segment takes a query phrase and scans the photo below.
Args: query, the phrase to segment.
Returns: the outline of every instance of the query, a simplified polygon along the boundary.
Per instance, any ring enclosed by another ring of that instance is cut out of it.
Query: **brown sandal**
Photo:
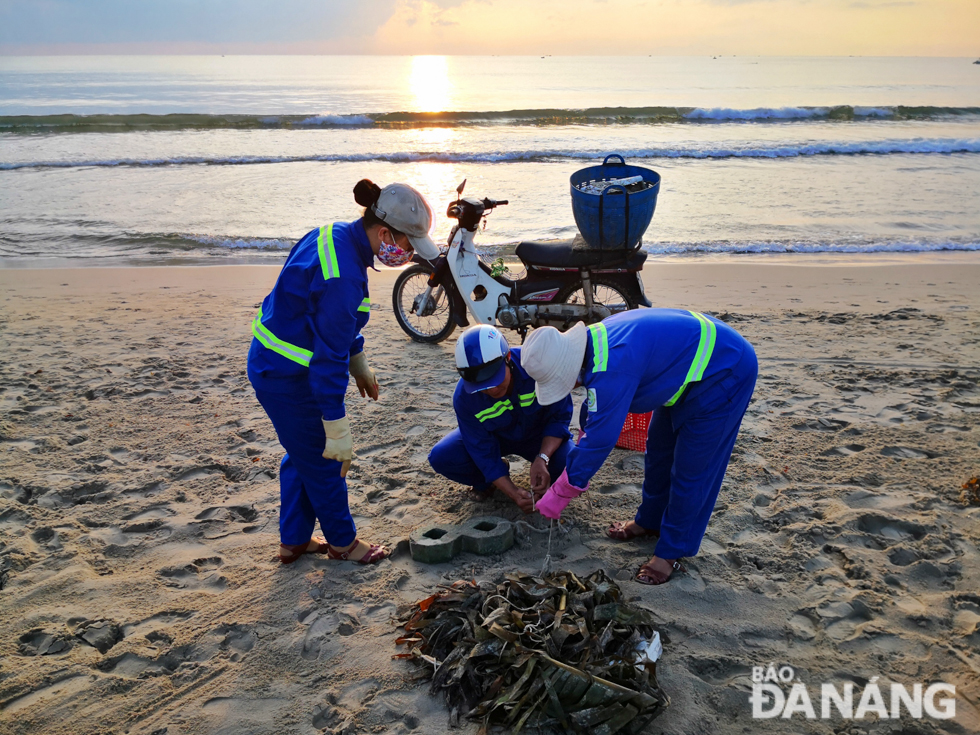
[[[639,533],[628,529],[629,520],[625,522],[615,522],[607,529],[606,534],[608,537],[616,540],[629,541],[638,538],[655,537],[660,535],[657,532],[649,530],[645,530]]]
[[[341,552],[328,544],[327,554],[330,559],[343,561],[348,560],[354,561],[361,564],[374,564],[381,561],[389,556],[389,552],[381,545],[369,544],[369,549],[361,559],[351,559],[350,554],[358,545],[360,539],[355,538],[355,540],[349,549],[345,552]]]
[[[323,554],[328,553],[329,545],[322,538],[314,537],[310,541],[303,544],[293,545],[281,544],[280,552],[278,556],[279,560],[282,564],[290,564],[294,562],[303,555],[308,553]],[[317,542],[317,548],[313,550],[308,549],[310,542]],[[289,551],[284,555],[283,550]]]
[[[649,561],[642,565],[639,569],[635,579],[639,583],[647,585],[660,585],[665,583],[670,580],[674,572],[686,573],[686,568],[676,559],[672,565],[670,573],[666,575],[654,569]]]

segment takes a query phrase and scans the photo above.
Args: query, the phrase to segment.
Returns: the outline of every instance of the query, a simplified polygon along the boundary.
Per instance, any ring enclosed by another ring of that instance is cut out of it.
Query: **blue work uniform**
[[[514,453],[532,462],[538,454],[544,437],[556,437],[564,440],[558,449],[553,452],[548,468],[553,483],[564,470],[570,435],[568,427],[572,413],[572,402],[570,396],[550,406],[542,406],[536,401],[534,381],[524,370],[520,362],[520,348],[511,348],[512,382],[509,394],[500,400],[494,399],[482,392],[467,393],[461,380],[456,386],[453,401],[458,427],[438,442],[429,454],[429,462],[435,471],[453,481],[472,486],[479,492],[488,492],[493,481],[509,474],[509,466],[502,458]]]
[[[627,414],[653,412],[648,434],[642,500],[634,521],[643,528],[660,534],[655,555],[671,560],[696,554],[710,519],[745,410],[752,396],[759,368],[753,347],[733,329],[720,321],[695,312],[669,309],[628,310],[590,326],[581,381],[587,391],[585,435],[567,457],[568,480],[574,485],[583,488],[604,462],[621,433]]]
[[[370,316],[367,270],[373,263],[373,253],[362,220],[351,223],[336,223],[310,231],[292,249],[271,293],[266,297],[252,323],[253,336],[246,367],[257,398],[269,416],[285,451],[280,470],[280,537],[283,544],[296,545],[310,541],[317,519],[329,544],[345,547],[354,541],[357,532],[348,507],[346,480],[340,476],[341,462],[324,459],[325,434],[321,419],[336,420],[345,416],[344,398],[349,380],[349,359],[363,350],[364,340],[360,333]]]

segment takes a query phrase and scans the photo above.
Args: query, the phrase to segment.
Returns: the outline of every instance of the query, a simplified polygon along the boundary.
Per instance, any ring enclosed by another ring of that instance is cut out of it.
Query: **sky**
[[[980,57],[980,0],[275,0],[0,0],[0,54],[178,53],[231,54],[404,54],[706,55],[802,55],[953,56]]]

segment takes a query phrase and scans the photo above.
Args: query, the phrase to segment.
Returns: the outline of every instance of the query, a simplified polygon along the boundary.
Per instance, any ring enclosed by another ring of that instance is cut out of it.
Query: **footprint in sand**
[[[76,637],[95,648],[101,653],[105,653],[118,643],[123,637],[121,628],[115,621],[104,619],[83,621],[75,631]]]
[[[751,689],[751,679],[752,667],[740,661],[722,656],[707,658],[689,657],[682,662],[692,674],[706,683],[717,686],[741,685],[747,690]]]
[[[905,541],[909,539],[919,540],[926,536],[928,532],[927,528],[921,525],[885,515],[872,514],[859,515],[854,523],[858,531],[876,536],[880,536],[895,542]]]
[[[955,597],[953,601],[954,612],[953,623],[953,629],[956,634],[966,638],[976,647],[980,642],[980,596],[972,594],[966,594]]]
[[[822,417],[821,418],[813,419],[800,423],[792,425],[793,429],[804,431],[833,432],[839,431],[849,426],[849,422],[836,419],[830,419]]]
[[[933,458],[941,456],[941,453],[902,446],[886,446],[881,449],[880,454],[887,457],[891,457],[901,459],[918,459]]]
[[[193,617],[193,612],[175,610],[161,612],[139,621],[122,625],[123,638],[141,635],[151,642],[162,641],[167,643],[172,642],[174,637],[164,631],[176,624]]]
[[[835,640],[840,641],[847,639],[858,633],[861,627],[875,618],[871,609],[862,601],[858,599],[850,600],[830,600],[825,602],[816,609],[816,613],[819,617],[827,635]]]
[[[59,550],[63,547],[60,541],[58,532],[53,528],[42,526],[31,532],[30,537],[36,543],[53,551]]]
[[[259,512],[252,506],[241,506],[234,506],[211,507],[202,511],[195,516],[195,521],[191,522],[190,527],[199,527],[203,530],[195,532],[195,535],[211,540],[227,536],[240,530],[247,533],[257,530],[259,526],[248,526],[237,528],[231,524],[254,523],[259,517]]]
[[[223,564],[223,558],[215,556],[197,559],[190,563],[179,566],[167,566],[158,570],[158,574],[162,577],[166,586],[182,589],[196,589],[215,592],[219,592],[227,588],[227,578],[217,573],[217,569]]]
[[[968,427],[944,424],[931,424],[926,426],[925,430],[930,433],[965,433],[972,430]]]
[[[276,731],[282,728],[273,726],[284,714],[284,708],[293,706],[292,700],[285,698],[217,697],[204,702],[201,709],[210,721],[206,730],[212,732],[235,733]]]
[[[204,649],[214,648],[216,643],[217,650],[227,655],[231,661],[238,662],[249,652],[253,649],[259,637],[251,626],[239,624],[222,624],[206,635],[206,640],[201,644]],[[207,640],[211,641],[210,646]]]
[[[54,655],[68,652],[73,645],[71,637],[65,630],[35,628],[21,635],[18,640],[18,652],[23,656],[33,656]]]
[[[851,444],[843,446],[835,447],[822,452],[822,456],[848,456],[856,454],[865,450],[867,448],[863,445],[857,444]]]
[[[247,478],[248,473],[248,469],[243,467],[234,467],[217,463],[204,465],[196,466],[180,471],[174,478],[175,481],[190,481],[209,477],[216,474],[222,474],[226,481],[238,483]]]
[[[322,656],[326,659],[331,658],[342,650],[342,644],[334,636],[346,637],[351,635],[359,629],[361,624],[357,617],[351,613],[335,611],[326,614],[316,613],[304,619],[303,624],[309,626],[302,643],[301,652],[301,657],[306,660],[316,660]]]

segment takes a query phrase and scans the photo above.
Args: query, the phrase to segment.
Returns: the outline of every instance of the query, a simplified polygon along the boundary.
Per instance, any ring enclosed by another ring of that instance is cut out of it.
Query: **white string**
[[[539,576],[544,576],[549,571],[551,564],[551,553],[550,555],[552,536],[552,530],[554,526],[554,519],[551,519],[549,526],[549,531],[547,553]]]

